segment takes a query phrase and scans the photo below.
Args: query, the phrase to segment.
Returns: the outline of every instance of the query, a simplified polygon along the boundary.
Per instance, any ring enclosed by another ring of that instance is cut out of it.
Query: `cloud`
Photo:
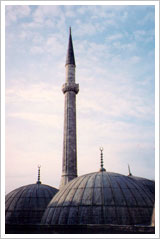
[[[11,22],[13,27],[6,27],[7,50],[6,65],[6,164],[7,186],[12,184],[11,190],[14,186],[12,180],[17,185],[32,183],[36,181],[37,164],[43,164],[43,182],[51,185],[58,186],[61,172],[63,133],[64,101],[64,96],[61,91],[61,86],[65,81],[65,60],[68,42],[68,26],[72,25],[72,33],[76,64],[76,82],[80,84],[80,90],[77,96],[77,125],[78,167],[79,175],[100,169],[100,160],[99,145],[104,147],[105,168],[108,170],[127,174],[127,164],[129,163],[134,174],[150,178],[154,176],[154,64],[154,44],[140,44],[147,39],[153,43],[154,36],[153,25],[147,25],[147,29],[138,24],[138,20],[143,19],[145,11],[142,6],[141,14],[132,6],[34,6],[25,18],[16,16]],[[14,163],[14,176],[10,167],[10,163]],[[24,166],[25,177],[20,182]],[[152,169],[150,173],[148,168]]]
[[[14,147],[17,145],[11,141],[7,141],[6,144],[7,145],[6,158],[9,160],[6,160],[6,179],[5,181],[7,186],[6,189],[6,194],[20,186],[36,183],[37,179],[37,167],[40,163],[41,167],[41,182],[44,184],[51,185],[58,188],[59,186],[59,181],[61,174],[61,164],[62,158],[61,151],[59,146],[52,142],[56,146],[56,150],[52,145],[52,150],[45,150],[46,145],[45,144],[46,140],[49,144],[50,141],[44,135],[43,138],[44,140],[42,146],[36,148],[32,137],[32,148],[27,151],[21,148],[21,142],[19,142],[19,147]],[[22,139],[23,143],[24,143],[23,137]],[[28,144],[27,140],[25,143]],[[31,142],[31,139],[28,140]],[[42,135],[37,135],[40,136]],[[54,163],[54,168],[53,166]]]
[[[107,36],[107,40],[111,41],[123,38],[123,35],[121,33],[117,33],[112,35],[111,34],[108,38]]]
[[[128,43],[123,43],[116,41],[118,42],[114,42],[113,45],[113,47],[118,49],[121,50],[128,50],[133,51],[135,48],[135,43],[134,42]]]
[[[140,20],[138,20],[138,24],[142,26],[144,26],[146,24],[154,23],[155,19],[155,12],[154,8],[156,8],[154,6],[150,6],[150,11],[146,11],[146,12],[142,19]],[[148,7],[149,6],[146,6],[146,10]]]
[[[21,6],[13,6],[9,5],[7,6],[6,7],[6,22],[7,26],[11,24],[12,22],[16,22],[19,19],[26,17],[30,15],[31,11],[30,7],[25,5]]]
[[[23,40],[27,40],[30,39],[30,35],[32,34],[31,31],[21,31],[19,35],[18,36],[19,38]]]
[[[49,52],[53,52],[54,55],[58,54],[59,55],[63,54],[61,53],[64,52],[64,45],[63,45],[61,40],[57,38],[59,37],[58,36],[52,35],[47,39],[47,40],[45,48],[45,50]]]
[[[130,63],[136,64],[134,63],[139,63],[141,59],[139,56],[132,56],[130,60],[132,62]]]
[[[65,16],[60,6],[55,5],[51,6],[43,5],[45,6],[37,6],[33,12],[32,10],[32,15],[30,19],[30,21],[28,21],[21,23],[21,27],[24,29],[44,29],[44,31],[47,27],[49,30],[50,26],[52,29],[59,29],[65,26]]]
[[[46,36],[39,36],[39,33],[35,34],[32,34],[30,38],[31,38],[32,42],[31,46],[29,46],[29,49],[30,53],[36,56],[42,54],[44,54],[44,56],[52,55],[54,56],[53,60],[57,60],[56,59],[57,56],[58,58],[62,56],[62,54],[64,54],[65,47],[64,46],[64,39],[63,39],[61,34],[59,33],[50,34]]]
[[[59,17],[63,14],[61,10],[60,6],[55,6],[57,5],[51,6],[47,6],[43,5],[45,6],[38,6],[34,12],[33,15],[33,20],[36,22],[43,23],[43,22],[45,19],[51,17],[49,16],[55,17]]]
[[[51,88],[50,84],[46,83],[34,83],[26,85],[25,82],[23,85],[21,81],[21,86],[18,85],[11,88],[8,88],[6,91],[6,102],[8,105],[14,103],[21,102],[23,106],[26,102],[30,103],[41,103],[43,102],[47,104],[47,103],[51,103],[55,108],[57,105],[57,110],[58,112],[58,107],[56,101],[57,100],[61,102],[62,102],[62,94],[60,88],[56,86],[52,86]]]
[[[77,7],[72,5],[65,5],[67,6],[63,6],[64,10],[63,13],[64,11],[65,17],[73,18],[76,17]]]
[[[80,24],[79,28],[74,31],[75,36],[79,36],[77,37],[81,36],[81,37],[85,35],[88,36],[94,35],[97,31],[98,30],[98,26],[93,24],[92,22],[88,22],[82,25]]]
[[[30,50],[31,54],[37,54],[35,55],[39,54],[43,54],[44,53],[44,49],[42,47],[38,46],[33,46]]]
[[[106,115],[105,121],[100,120],[100,115],[98,121],[95,114],[87,118],[80,116],[80,113],[78,113],[79,119],[77,127],[78,129],[78,134],[77,138],[78,142],[78,158],[79,172],[82,174],[88,173],[88,169],[83,167],[83,162],[87,162],[90,168],[90,171],[97,171],[99,167],[100,163],[100,158],[99,147],[102,146],[104,147],[104,158],[105,168],[109,171],[116,172],[124,174],[125,170],[127,175],[127,165],[129,162],[132,167],[134,175],[143,175],[145,178],[147,174],[147,167],[143,166],[151,164],[153,168],[154,167],[151,162],[154,161],[154,143],[152,140],[154,133],[153,127],[146,125],[134,123],[130,121],[128,122],[122,121],[117,119],[114,121],[107,116]],[[154,178],[154,171],[152,171],[152,175],[148,176]]]
[[[99,93],[98,88],[95,93],[93,90],[87,90],[83,93],[81,93],[81,97],[78,104],[80,112],[87,115],[87,117],[92,118],[93,114],[98,115],[97,117],[102,119],[103,117],[105,120],[105,117],[111,119],[111,118],[115,120],[123,119],[125,122],[125,119],[136,120],[135,124],[139,123],[137,121],[146,121],[152,122],[152,118],[154,117],[154,109],[151,101],[144,98],[144,99],[139,95],[135,95],[129,91],[127,92],[128,87],[126,85],[126,88],[124,88],[119,92],[115,92],[108,89],[109,90],[100,91]],[[118,106],[117,108],[117,104],[118,102]]]
[[[38,113],[22,112],[22,111],[19,113],[12,113],[8,114],[8,117],[16,118],[22,120],[24,120],[28,122],[30,121],[35,122],[35,123],[44,127],[44,126],[48,128],[53,128],[54,130],[55,135],[57,133],[55,132],[61,130],[62,126],[63,125],[59,123],[62,122],[62,117],[57,114],[49,114],[45,113],[45,114]]]
[[[152,30],[147,31],[143,30],[137,30],[133,32],[133,35],[136,41],[138,41],[142,42],[142,41],[146,43],[146,42],[150,42],[153,41],[154,37],[154,31]]]
[[[29,22],[25,23],[27,22],[21,23],[21,27],[25,30],[26,29],[34,29],[39,28],[39,29],[43,27],[43,23],[42,25],[40,22],[30,21],[32,22]]]

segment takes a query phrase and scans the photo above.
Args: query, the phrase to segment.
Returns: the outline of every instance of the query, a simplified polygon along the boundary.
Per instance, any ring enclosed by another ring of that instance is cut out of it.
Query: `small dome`
[[[36,184],[32,184],[24,186],[23,186],[12,191],[6,195],[5,200],[6,225],[7,224],[36,224],[41,222],[41,219],[44,212],[48,204],[53,197],[58,191],[57,189],[47,185],[41,184],[39,180]]]
[[[42,224],[47,224],[51,225],[58,224],[103,224],[126,225],[149,225],[151,221],[152,212],[154,204],[154,189],[155,185],[154,181],[143,179],[139,179],[136,177],[126,176],[119,174],[110,172],[102,171],[81,176],[74,179],[61,189],[50,202],[42,218]]]

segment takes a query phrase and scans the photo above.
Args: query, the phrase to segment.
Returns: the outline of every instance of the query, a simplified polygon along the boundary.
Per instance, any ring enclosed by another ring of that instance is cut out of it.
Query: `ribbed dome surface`
[[[58,191],[57,189],[50,186],[38,183],[34,184],[32,184],[25,186],[23,186],[12,191],[8,194],[6,195],[5,200],[6,223],[7,224],[36,224],[41,222],[41,219],[44,212],[48,204],[53,197]]]
[[[50,202],[46,210],[42,219],[42,223],[51,225],[58,224],[106,224],[123,225],[150,224],[154,202],[154,189],[155,185],[154,181],[130,176],[125,176],[120,174],[108,172],[97,172],[77,177],[60,190]]]

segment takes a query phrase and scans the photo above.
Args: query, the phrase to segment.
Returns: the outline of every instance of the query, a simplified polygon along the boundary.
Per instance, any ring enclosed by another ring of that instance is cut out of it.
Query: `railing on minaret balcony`
[[[72,91],[77,94],[79,91],[79,84],[71,83],[65,83],[64,85],[63,83],[62,90],[64,94],[69,91]]]

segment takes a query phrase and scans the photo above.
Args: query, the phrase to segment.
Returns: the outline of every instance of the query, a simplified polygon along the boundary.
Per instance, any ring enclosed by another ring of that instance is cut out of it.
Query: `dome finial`
[[[100,149],[101,153],[101,165],[100,172],[106,171],[105,167],[104,169],[103,166],[103,147],[98,148]]]
[[[37,184],[41,184],[40,177],[40,171],[41,165],[38,165],[38,177]]]
[[[129,163],[128,165],[128,169],[129,173],[128,176],[132,176],[130,169]]]

